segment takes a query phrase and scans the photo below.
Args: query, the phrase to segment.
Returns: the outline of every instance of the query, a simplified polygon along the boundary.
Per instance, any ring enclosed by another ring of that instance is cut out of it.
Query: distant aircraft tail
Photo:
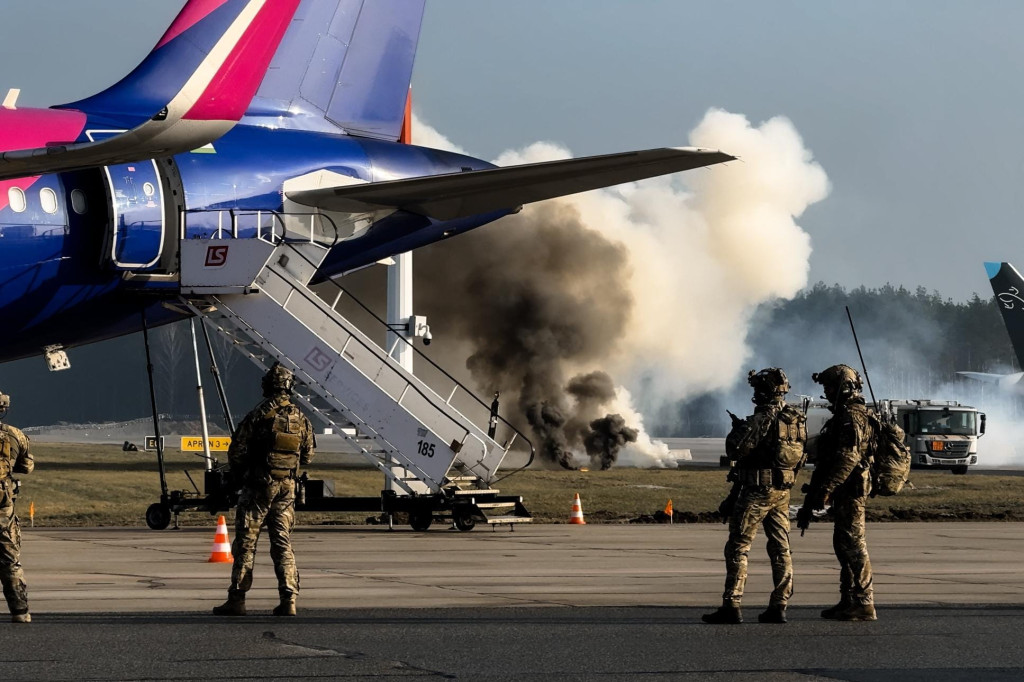
[[[985,267],[1000,308],[1006,328],[1019,363],[1020,368],[1024,368],[1024,279],[1012,264],[1005,262],[986,262]]]
[[[264,124],[287,128],[331,132],[342,131],[354,135],[394,141],[400,138],[424,9],[425,0],[303,0],[296,12],[243,123]]]
[[[138,117],[138,121],[169,116],[187,120],[214,121],[238,121],[249,106],[300,4],[300,0],[189,0],[149,55],[129,75],[113,86],[91,97],[59,107],[91,113],[101,113]]]

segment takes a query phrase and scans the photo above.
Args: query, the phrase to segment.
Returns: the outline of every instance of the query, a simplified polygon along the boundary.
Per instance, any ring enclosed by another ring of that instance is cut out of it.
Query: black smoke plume
[[[600,470],[608,470],[615,462],[619,451],[625,444],[636,441],[639,433],[637,429],[631,428],[625,425],[625,420],[619,414],[611,414],[595,420],[590,423],[591,432],[586,437],[584,441],[585,448],[594,466],[600,466]]]
[[[600,408],[616,395],[610,376],[598,372],[569,379],[567,368],[599,362],[611,355],[624,334],[634,305],[628,284],[630,275],[629,256],[625,248],[583,225],[579,212],[571,205],[553,202],[533,206],[490,226],[416,252],[417,307],[429,316],[437,348],[450,351],[451,364],[469,355],[465,366],[479,390],[515,397],[502,406],[514,405],[513,421],[528,424],[538,437],[540,457],[545,461],[572,469],[571,449],[582,450],[592,420],[605,413]]]

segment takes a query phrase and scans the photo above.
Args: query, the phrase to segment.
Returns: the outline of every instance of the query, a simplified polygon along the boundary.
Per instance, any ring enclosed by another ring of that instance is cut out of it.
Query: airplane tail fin
[[[189,120],[237,121],[241,118],[264,78],[267,69],[300,4],[300,0],[189,0],[147,57],[128,75],[112,87],[85,99],[58,107],[93,113],[137,116],[140,122],[150,118],[170,115]]]
[[[1024,279],[1012,264],[1005,262],[986,262],[985,267],[1000,308],[1002,316],[1020,367],[1024,370]]]
[[[425,0],[302,0],[243,122],[295,129],[335,132],[343,131],[353,135],[396,141],[401,137],[406,105],[424,9]]]

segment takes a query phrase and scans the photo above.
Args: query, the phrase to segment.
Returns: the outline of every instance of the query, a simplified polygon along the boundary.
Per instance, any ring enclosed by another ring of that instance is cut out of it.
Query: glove
[[[808,528],[813,517],[812,509],[805,504],[805,505],[800,508],[797,513],[797,528],[799,528],[802,536]]]

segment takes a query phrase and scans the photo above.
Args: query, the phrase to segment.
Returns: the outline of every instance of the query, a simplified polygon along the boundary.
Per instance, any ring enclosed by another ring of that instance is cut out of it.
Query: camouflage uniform
[[[233,435],[228,454],[232,479],[241,489],[235,520],[235,536],[231,547],[234,560],[228,603],[213,610],[217,615],[244,615],[244,597],[251,586],[256,547],[262,525],[266,524],[270,540],[270,552],[275,567],[281,604],[274,611],[275,615],[295,615],[295,599],[299,591],[299,576],[290,542],[290,535],[295,519],[296,479],[299,465],[309,464],[313,457],[315,444],[311,424],[290,398],[292,373],[276,364],[264,378],[264,400],[246,416]]]
[[[20,560],[21,535],[19,520],[15,513],[15,489],[12,474],[30,474],[34,468],[34,461],[29,449],[29,440],[22,431],[6,424],[0,424],[0,580],[13,622],[30,622],[27,588]],[[2,400],[8,397],[0,396]]]
[[[784,373],[775,367],[749,376],[750,383],[755,387],[755,412],[742,423],[745,434],[730,445],[730,459],[737,460],[729,476],[734,482],[733,492],[723,505],[725,512],[731,499],[735,499],[729,518],[729,537],[724,550],[727,571],[722,608],[701,618],[707,623],[732,623],[742,621],[740,607],[747,575],[748,555],[759,525],[763,525],[767,538],[767,552],[771,561],[774,586],[767,611],[759,615],[759,622],[785,623],[785,608],[793,592],[793,573],[789,540],[789,499],[796,472],[803,463],[803,443],[807,440],[804,415],[785,407],[783,397],[789,386]],[[783,441],[796,459],[784,466],[777,458]]]
[[[824,618],[843,620],[875,620],[873,601],[873,576],[866,543],[865,508],[871,485],[869,453],[875,437],[864,400],[860,393],[860,378],[856,371],[846,365],[836,365],[814,376],[815,381],[823,384],[833,415],[825,424],[818,440],[818,455],[804,507],[821,510],[830,501],[834,518],[833,548],[840,565],[840,603],[822,612]]]

